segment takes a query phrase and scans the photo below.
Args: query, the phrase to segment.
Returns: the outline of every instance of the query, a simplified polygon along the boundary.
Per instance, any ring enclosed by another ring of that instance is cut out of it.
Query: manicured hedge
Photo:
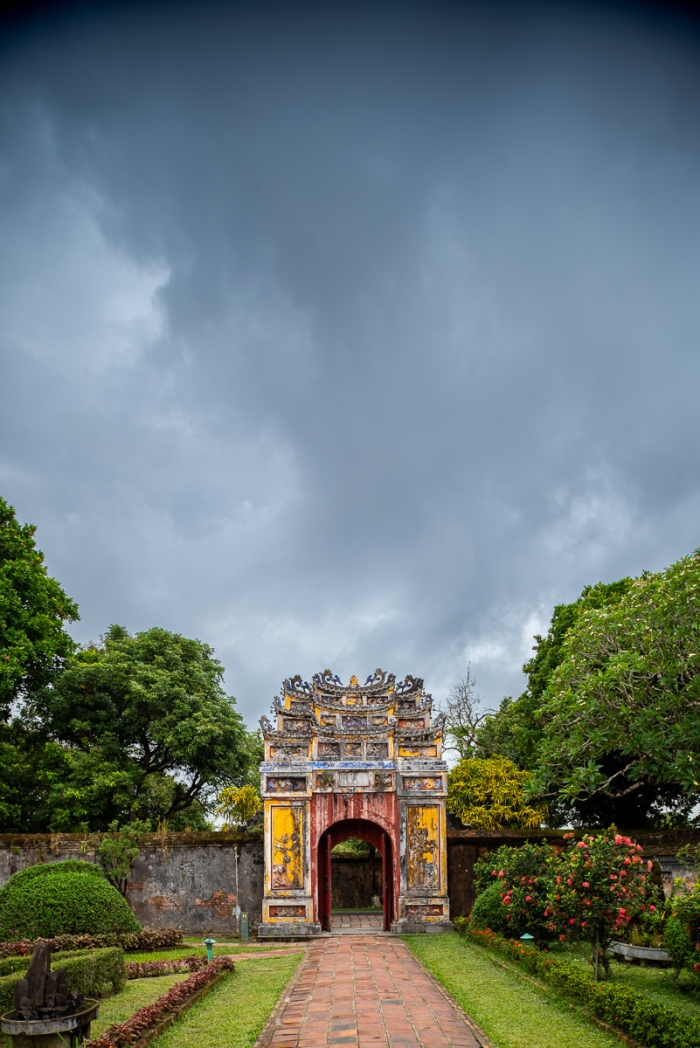
[[[595,982],[592,975],[578,964],[557,959],[543,951],[515,940],[508,940],[490,931],[468,930],[466,933],[472,942],[501,954],[520,965],[554,987],[564,996],[586,1007],[596,1016],[650,1048],[700,1048],[700,1029],[693,1021],[627,987],[607,982]]]
[[[71,860],[64,862],[38,864],[13,875],[0,891],[0,940],[44,937],[48,938],[68,934],[96,934],[112,932],[140,932],[140,926],[121,894],[105,880],[97,866],[91,863]]]
[[[202,991],[213,984],[223,972],[234,970],[234,961],[229,957],[220,957],[208,964],[205,968],[176,985],[150,1005],[136,1011],[126,1022],[110,1026],[100,1037],[86,1041],[83,1048],[120,1048],[146,1043],[164,1028],[171,1021],[182,1013]]]
[[[178,929],[168,929],[144,930],[136,933],[108,933],[93,935],[65,935],[45,938],[52,945],[52,952],[102,948],[110,946],[118,946],[128,952],[143,952],[160,950],[171,947],[176,947],[182,944],[183,933]],[[8,942],[0,942],[0,958],[5,957],[25,956],[31,954],[35,941],[28,939],[23,939],[18,941]]]
[[[191,954],[185,958],[144,962],[126,962],[127,979],[133,979],[159,976],[184,971],[194,972],[203,969],[209,963],[206,956]]]
[[[81,993],[86,997],[100,998],[106,995],[119,992],[125,986],[126,974],[123,950],[117,947],[63,954],[58,964],[52,964],[52,968],[66,968],[68,986],[72,991]],[[16,961],[23,961],[23,968],[0,978],[0,1014],[13,1009],[15,984],[24,976],[29,964],[29,958],[12,959]]]

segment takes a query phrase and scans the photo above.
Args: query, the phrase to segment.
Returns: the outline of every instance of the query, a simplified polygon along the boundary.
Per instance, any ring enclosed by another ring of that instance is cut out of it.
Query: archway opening
[[[322,930],[331,932],[333,925],[333,902],[334,898],[333,857],[335,849],[351,841],[364,842],[368,847],[369,868],[363,870],[363,876],[367,883],[361,887],[361,894],[354,897],[364,898],[368,905],[357,907],[371,913],[374,908],[382,914],[382,928],[389,931],[394,918],[393,856],[390,836],[379,825],[363,819],[347,819],[334,824],[321,835],[318,847],[318,912]],[[344,894],[347,902],[347,888],[342,892],[342,884],[336,884],[335,896],[337,903],[342,903]],[[338,849],[337,855],[352,853],[353,848]],[[341,870],[337,867],[337,881],[341,880]],[[338,909],[349,909],[338,904]]]

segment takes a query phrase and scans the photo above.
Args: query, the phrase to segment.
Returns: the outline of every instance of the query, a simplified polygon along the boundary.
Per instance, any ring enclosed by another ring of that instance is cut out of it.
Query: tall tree
[[[77,604],[68,597],[57,581],[47,574],[42,552],[35,546],[35,525],[18,523],[14,508],[0,497],[0,718],[7,721],[14,703],[55,680],[75,649],[75,643],[66,631],[64,623],[79,619]]]
[[[509,757],[521,768],[537,773],[532,779],[533,787],[549,794],[550,823],[556,825],[570,821],[577,825],[606,826],[612,823],[635,828],[669,819],[682,820],[692,806],[681,787],[654,777],[638,780],[630,777],[629,758],[610,738],[597,748],[595,762],[604,780],[613,779],[615,789],[574,789],[571,781],[555,783],[556,774],[565,774],[558,764],[556,772],[551,763],[556,738],[567,739],[568,727],[565,716],[557,718],[548,700],[550,689],[561,665],[569,659],[568,637],[584,627],[589,616],[604,616],[623,604],[634,587],[652,576],[644,575],[640,581],[627,578],[608,584],[600,583],[585,588],[576,602],[555,607],[547,637],[536,636],[535,655],[523,668],[528,677],[528,687],[517,700],[504,699],[495,717],[489,718],[479,730],[477,752],[483,756],[498,754]]]
[[[540,711],[545,725],[533,782],[541,792],[555,793],[563,803],[585,800],[624,804],[639,797],[653,798],[654,805],[686,813],[700,800],[700,550],[656,574],[647,573],[632,582],[618,601],[586,610],[568,632],[561,646],[561,657],[546,686]]]
[[[65,629],[65,623],[78,620],[78,605],[66,595],[58,582],[47,573],[42,552],[35,546],[35,525],[19,523],[13,507],[0,497],[0,769],[0,827],[4,830],[34,830],[46,828],[39,814],[54,783],[65,782],[68,756],[60,745],[48,743],[40,725],[22,716],[22,707],[33,694],[56,681],[77,646]]]
[[[69,747],[72,773],[64,791],[75,809],[91,827],[105,829],[113,820],[131,818],[168,819],[195,806],[208,803],[222,785],[244,781],[249,764],[247,735],[233,699],[225,695],[222,685],[223,669],[208,645],[155,627],[132,636],[121,626],[111,626],[100,645],[92,645],[80,650],[55,684],[42,690],[31,702],[31,710],[45,725],[50,738]]]

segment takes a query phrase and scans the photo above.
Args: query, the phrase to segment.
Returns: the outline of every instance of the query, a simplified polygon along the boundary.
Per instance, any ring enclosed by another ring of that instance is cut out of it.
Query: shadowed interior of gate
[[[383,929],[388,932],[394,919],[393,874],[393,857],[390,837],[379,825],[363,819],[346,819],[335,823],[320,836],[318,848],[318,908],[322,929],[326,931],[332,931],[332,900],[333,896],[332,873],[332,851],[338,844],[352,839],[366,841],[375,848],[381,858],[381,902],[383,914]]]
[[[371,843],[357,839],[352,838],[333,847],[331,856],[332,868],[332,913],[354,911],[381,911],[382,893],[382,866],[381,855]]]

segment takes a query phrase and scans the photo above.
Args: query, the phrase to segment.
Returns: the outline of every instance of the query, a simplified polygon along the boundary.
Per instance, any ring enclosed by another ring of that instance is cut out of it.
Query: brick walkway
[[[332,915],[332,929],[334,933],[341,931],[351,931],[368,930],[371,932],[381,932],[383,924],[383,913],[342,913]]]
[[[429,977],[404,943],[396,938],[360,935],[327,938],[312,945],[298,977],[258,1041],[256,1048],[309,1048],[347,1045],[359,1048],[475,1048],[489,1045],[488,1039],[467,1018],[455,1002]]]

